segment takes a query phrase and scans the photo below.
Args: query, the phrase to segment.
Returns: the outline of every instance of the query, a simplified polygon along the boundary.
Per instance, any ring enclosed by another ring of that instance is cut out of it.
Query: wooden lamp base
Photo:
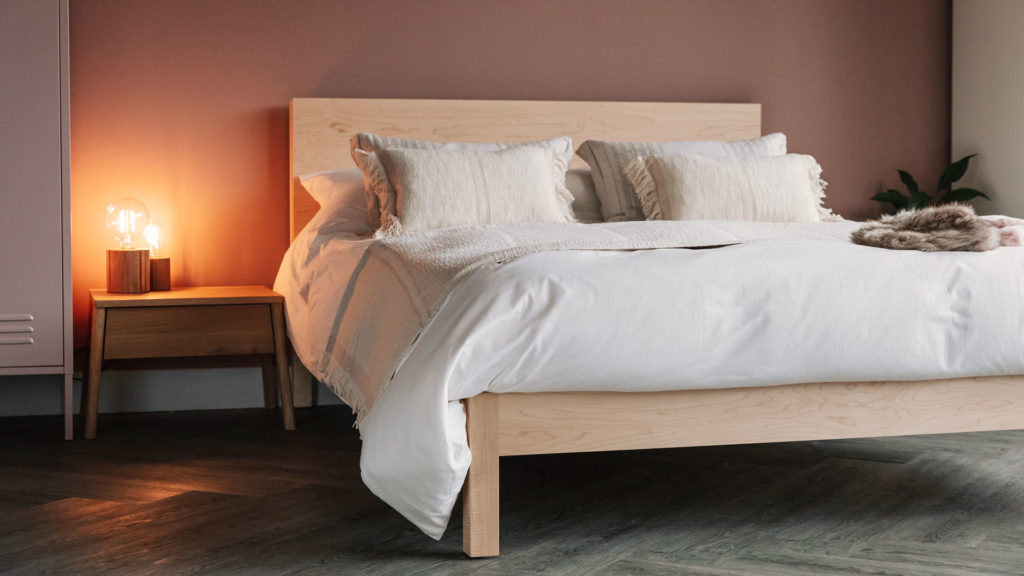
[[[122,249],[117,250],[107,250],[107,292],[129,294],[149,292],[150,288],[150,253],[148,249]]]
[[[170,290],[171,286],[170,258],[150,258],[150,290],[155,291],[163,291]]]

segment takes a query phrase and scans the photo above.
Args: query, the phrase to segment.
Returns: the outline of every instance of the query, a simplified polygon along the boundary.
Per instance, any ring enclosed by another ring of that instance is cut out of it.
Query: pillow
[[[332,222],[336,230],[342,233],[363,236],[370,234],[372,230],[367,210],[366,193],[363,178],[359,168],[327,171],[303,175],[299,176],[300,184],[320,205],[322,210],[330,210],[332,214]]]
[[[380,199],[382,208],[381,235],[396,235],[409,232],[456,226],[526,222],[574,222],[571,207],[572,198],[564,184],[567,156],[563,153],[536,147],[519,147],[501,151],[384,149],[371,154],[357,149],[355,156],[374,189],[386,191]]]
[[[300,176],[300,184],[322,207],[326,207],[334,212],[335,221],[342,233],[361,236],[367,235],[379,226],[379,211],[375,214],[378,224],[371,228],[368,210],[367,193],[362,173],[358,168],[340,170],[324,171]],[[571,169],[566,172],[566,186],[573,198],[572,206],[575,218],[579,223],[599,223],[603,221],[592,177],[589,169]]]
[[[592,140],[585,141],[576,151],[591,168],[604,220],[611,222],[643,219],[643,212],[633,187],[626,175],[627,166],[638,156],[681,154],[696,154],[715,157],[750,156],[778,156],[786,153],[786,136],[781,133],[774,133],[759,138],[732,142],[722,141],[633,142],[611,142]]]
[[[637,192],[645,215],[651,220],[734,220],[784,222],[819,222],[830,214],[822,206],[825,183],[820,179],[821,167],[812,156],[792,154],[786,156],[716,158],[693,155],[650,156],[637,158],[628,168],[628,175]]]
[[[361,193],[364,188],[361,172],[356,168],[351,169],[331,170],[300,175],[299,180],[301,185],[314,199],[321,207],[335,195],[349,196],[356,192]]]
[[[565,184],[573,198],[572,206],[575,218],[579,223],[599,223],[604,221],[601,213],[600,204],[596,194],[594,182],[589,169],[571,169],[566,172],[565,179]]]
[[[492,142],[488,143],[456,142],[443,143],[388,137],[370,133],[358,133],[350,139],[350,151],[358,166],[359,161],[356,157],[356,150],[371,152],[388,149],[451,150],[497,151],[526,146],[546,148],[565,153],[567,158],[572,158],[573,152],[572,140],[568,137],[558,137],[547,140],[528,142]],[[381,210],[378,201],[381,190],[373,191],[370,180],[366,180],[367,200],[371,224],[375,229],[379,227]]]

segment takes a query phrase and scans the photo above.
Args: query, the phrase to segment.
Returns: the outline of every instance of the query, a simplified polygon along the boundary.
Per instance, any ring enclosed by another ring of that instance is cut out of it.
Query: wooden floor
[[[254,410],[138,415],[102,415],[98,440],[62,442],[60,418],[0,418],[0,574],[427,574],[764,575],[893,574],[932,575],[1024,574],[1024,432],[511,458],[502,459],[502,556],[472,561],[462,556],[460,522],[457,515],[442,542],[431,541],[367,491],[358,475],[359,442],[346,409],[297,410],[298,431],[284,432],[277,413]]]

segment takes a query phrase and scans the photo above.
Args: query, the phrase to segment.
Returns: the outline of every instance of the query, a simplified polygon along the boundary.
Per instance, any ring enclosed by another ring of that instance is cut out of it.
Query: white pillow
[[[574,222],[571,206],[572,197],[565,187],[566,154],[554,150],[535,147],[520,147],[501,151],[384,149],[374,153],[359,151],[354,155],[373,189],[381,191],[381,234],[386,235],[457,226],[530,222]]]
[[[637,195],[626,174],[629,164],[638,156],[693,154],[715,157],[754,156],[775,156],[787,154],[786,136],[781,133],[774,133],[759,138],[736,141],[685,141],[663,142],[615,142],[588,140],[581,145],[577,152],[591,168],[604,219],[609,222],[636,220],[642,220],[644,216]]]
[[[334,218],[338,230],[344,233],[362,236],[367,235],[372,231],[366,199],[367,193],[362,173],[357,167],[306,174],[299,177],[301,186],[323,207],[327,207],[335,213]],[[565,186],[573,197],[572,207],[576,221],[583,223],[599,223],[603,221],[593,179],[589,169],[581,168],[567,170]]]
[[[565,153],[567,158],[572,158],[573,146],[571,138],[562,136],[546,140],[522,142],[436,142],[389,137],[371,133],[357,133],[350,140],[350,152],[358,166],[360,161],[357,157],[357,151],[374,152],[386,149],[451,150],[499,151],[526,146],[546,148]],[[383,214],[377,199],[385,190],[374,190],[371,181],[367,180],[365,184],[367,191],[368,212],[371,226],[375,229],[380,227]]]
[[[830,214],[822,206],[825,183],[820,179],[821,167],[812,156],[792,154],[786,156],[716,158],[694,155],[649,156],[637,158],[628,168],[628,175],[638,194],[645,216],[650,220],[733,220],[787,222],[819,222]]]
[[[321,205],[321,211],[331,211],[332,230],[341,233],[362,236],[369,235],[372,231],[367,210],[366,192],[362,174],[358,168],[328,171],[301,175],[299,178],[301,186]]]
[[[349,195],[365,189],[360,171],[356,167],[351,169],[331,170],[300,175],[299,180],[303,188],[322,206],[331,198],[337,194]]]

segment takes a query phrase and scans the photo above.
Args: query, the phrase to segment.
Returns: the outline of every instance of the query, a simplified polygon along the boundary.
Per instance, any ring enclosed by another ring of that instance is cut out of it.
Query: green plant
[[[874,195],[871,199],[875,201],[889,203],[893,205],[896,210],[915,210],[928,206],[958,202],[967,202],[979,196],[990,200],[989,196],[979,190],[965,187],[953,188],[953,184],[959,181],[965,174],[969,166],[970,159],[977,155],[971,154],[949,164],[939,178],[935,194],[930,195],[922,191],[912,176],[907,171],[899,170],[900,180],[909,192],[908,196],[895,189],[888,189],[884,192]]]

